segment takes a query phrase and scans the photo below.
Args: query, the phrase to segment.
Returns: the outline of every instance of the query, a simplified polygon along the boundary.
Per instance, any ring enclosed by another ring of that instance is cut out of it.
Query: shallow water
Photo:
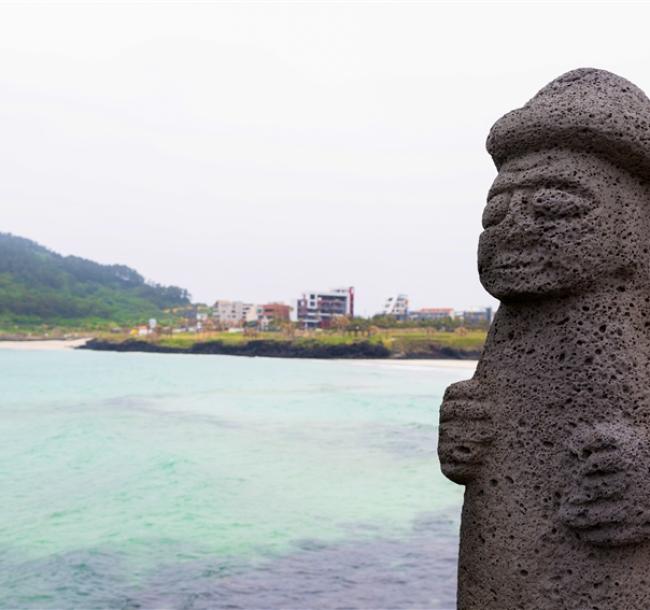
[[[0,350],[0,485],[5,501],[0,504],[0,608],[91,610],[95,608],[427,608],[438,610],[454,608],[456,544],[462,490],[441,477],[435,455],[437,411],[445,385],[472,374],[467,370],[354,362],[67,351],[13,351]]]

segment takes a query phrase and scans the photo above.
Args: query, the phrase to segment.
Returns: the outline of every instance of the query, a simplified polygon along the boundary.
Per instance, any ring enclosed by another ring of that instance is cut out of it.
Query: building
[[[283,303],[270,303],[257,306],[257,314],[256,325],[259,330],[266,330],[274,325],[277,327],[278,323],[290,322],[292,307]]]
[[[141,326],[137,326],[134,330],[131,331],[132,336],[134,334],[138,336],[145,336],[149,335],[152,332],[148,325],[139,325]]]
[[[297,312],[298,322],[305,328],[329,328],[333,318],[341,316],[354,317],[354,287],[333,289],[325,292],[313,291],[305,293],[297,303]]]
[[[408,317],[413,320],[420,320],[425,321],[440,320],[454,317],[454,312],[453,308],[422,308],[422,309],[410,312]]]
[[[230,328],[235,328],[245,326],[258,326],[262,328],[266,328],[274,321],[289,321],[292,308],[284,303],[269,303],[261,305],[241,302],[243,301],[237,301],[219,300],[214,303],[212,316],[214,323],[221,327]]]
[[[226,327],[243,325],[246,320],[249,313],[256,306],[240,301],[218,300],[214,303],[212,316],[215,322],[220,325]]]
[[[269,303],[261,306],[260,309],[260,313],[261,317],[279,322],[289,322],[292,308],[288,305],[283,303]]]
[[[243,312],[244,314],[244,324],[249,327],[257,325],[262,315],[262,306],[253,304],[244,304]]]
[[[409,301],[407,295],[403,294],[398,294],[398,295],[389,297],[386,302],[382,311],[381,315],[394,317],[399,320],[405,320],[408,316]]]
[[[485,307],[476,309],[468,310],[457,312],[456,317],[461,318],[464,325],[469,326],[491,324],[493,312],[491,307]]]
[[[201,332],[206,329],[208,317],[207,313],[203,312],[197,312],[196,317],[196,328],[197,332]]]

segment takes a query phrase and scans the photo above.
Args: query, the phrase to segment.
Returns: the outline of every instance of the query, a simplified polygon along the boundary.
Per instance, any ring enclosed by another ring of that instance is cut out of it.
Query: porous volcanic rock
[[[542,89],[529,103],[498,120],[488,137],[488,147],[499,173],[488,195],[478,253],[480,279],[487,291],[501,301],[474,378],[448,387],[441,409],[438,452],[445,476],[466,487],[461,529],[458,604],[459,610],[647,610],[650,606],[650,173],[650,100],[636,87],[621,77],[601,70],[578,69],[561,76]]]

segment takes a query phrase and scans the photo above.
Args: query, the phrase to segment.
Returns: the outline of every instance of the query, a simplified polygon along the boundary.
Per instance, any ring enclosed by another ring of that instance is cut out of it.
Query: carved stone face
[[[480,280],[490,294],[503,301],[534,297],[557,296],[590,290],[603,282],[620,282],[630,278],[639,265],[641,216],[646,191],[634,177],[595,155],[564,150],[531,153],[504,163],[489,193],[483,216],[483,232],[480,237],[478,257]]]

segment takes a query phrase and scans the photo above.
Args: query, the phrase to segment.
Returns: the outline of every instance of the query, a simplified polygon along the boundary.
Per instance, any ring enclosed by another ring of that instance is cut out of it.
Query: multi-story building
[[[256,325],[261,315],[262,310],[260,305],[252,304],[248,303],[244,303],[242,308],[243,320],[243,324],[248,326],[252,326]]]
[[[423,308],[409,313],[409,318],[415,320],[431,321],[432,320],[440,320],[454,317],[454,312],[453,308]]]
[[[213,304],[213,318],[216,323],[225,326],[234,326],[243,325],[250,310],[256,306],[239,301],[218,300]]]
[[[275,303],[270,303],[260,306],[261,311],[259,315],[269,320],[274,320],[280,322],[289,322],[292,308],[286,304],[273,302]]]
[[[270,303],[258,306],[258,317],[256,325],[261,330],[267,330],[269,327],[278,326],[278,323],[282,323],[289,322],[291,318],[291,312],[293,308],[283,303]]]
[[[303,294],[302,298],[297,301],[297,315],[299,323],[306,328],[328,328],[333,318],[341,316],[353,317],[354,313],[354,287],[333,289],[329,291],[311,291]]]
[[[464,324],[468,326],[476,325],[489,324],[492,320],[492,316],[493,312],[491,307],[485,307],[476,309],[468,310],[457,312],[456,316],[462,319]]]
[[[213,319],[214,323],[222,327],[257,326],[267,327],[273,321],[289,321],[292,308],[288,305],[281,303],[270,303],[262,305],[247,303],[240,301],[218,300],[213,304]]]
[[[408,314],[409,303],[408,296],[404,294],[398,294],[398,295],[389,297],[386,302],[382,311],[382,315],[395,317],[398,320],[403,320],[407,318]]]

